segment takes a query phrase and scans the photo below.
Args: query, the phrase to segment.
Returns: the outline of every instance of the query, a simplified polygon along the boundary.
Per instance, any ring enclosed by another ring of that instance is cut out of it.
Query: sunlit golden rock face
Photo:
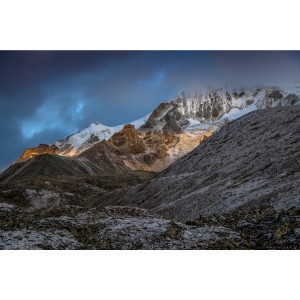
[[[26,149],[18,159],[17,162],[20,162],[25,161],[34,157],[38,155],[45,154],[57,154],[59,153],[59,149],[58,147],[54,145],[41,144],[37,147],[31,148]]]
[[[179,134],[154,131],[137,130],[131,125],[125,125],[121,131],[115,134],[107,141],[102,141],[79,155],[79,158],[90,162],[94,165],[108,165],[116,169],[121,168],[125,168],[133,170],[138,170],[159,172],[166,168],[175,161],[192,150],[214,133],[213,129],[206,132],[184,132]]]
[[[124,158],[124,162],[130,169],[159,172],[165,169],[178,159],[185,155],[196,147],[202,142],[206,140],[209,136],[213,134],[213,130],[204,133],[190,133],[186,132],[179,134],[157,133],[147,133],[141,132],[140,136],[143,143],[146,147],[146,151],[137,155],[129,155]]]
[[[177,143],[172,147],[168,150],[168,154],[169,154],[172,161],[172,163],[186,154],[192,150],[200,144],[205,141],[214,133],[214,129],[213,128],[205,132],[186,132],[177,135]]]
[[[133,125],[127,125],[124,126],[123,130],[114,134],[109,140],[108,143],[112,145],[114,147],[119,149],[120,150],[120,154],[124,154],[129,153],[135,155],[133,154],[138,154],[143,153],[147,150],[146,146],[143,142],[143,141],[138,132]]]
[[[132,125],[129,132],[128,124],[123,130],[113,136],[108,142],[122,158],[125,165],[131,169],[135,170],[158,171],[162,168],[164,168],[168,165],[164,161],[169,157],[168,150],[176,144],[178,138],[173,134],[168,134],[161,132],[148,132],[136,130]],[[118,142],[122,141],[122,144],[115,142],[117,137]]]

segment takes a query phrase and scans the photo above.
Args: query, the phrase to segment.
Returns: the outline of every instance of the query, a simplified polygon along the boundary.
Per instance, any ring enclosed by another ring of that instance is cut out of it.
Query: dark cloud
[[[300,58],[299,52],[280,52],[268,51],[262,52],[212,51],[57,51],[1,51],[0,56],[0,133],[2,146],[0,150],[0,170],[16,159],[26,147],[34,146],[40,143],[51,143],[87,126],[89,123],[97,121],[111,126],[128,122],[141,117],[152,111],[164,99],[170,100],[180,90],[196,91],[208,85],[221,85],[226,84],[237,85],[298,83]]]

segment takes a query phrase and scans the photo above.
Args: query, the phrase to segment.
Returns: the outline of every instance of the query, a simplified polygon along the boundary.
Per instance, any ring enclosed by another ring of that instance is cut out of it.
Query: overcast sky
[[[91,52],[73,51],[1,51],[0,56],[0,133],[1,140],[0,157],[0,171],[12,162],[28,147],[32,147],[42,143],[52,143],[84,128],[93,121],[112,126],[132,121],[150,113],[162,100],[170,100],[180,91],[198,91],[207,85],[220,86],[225,84],[236,85],[269,85],[298,84],[300,77],[300,52],[258,52],[164,51],[135,52],[123,51],[95,51]]]

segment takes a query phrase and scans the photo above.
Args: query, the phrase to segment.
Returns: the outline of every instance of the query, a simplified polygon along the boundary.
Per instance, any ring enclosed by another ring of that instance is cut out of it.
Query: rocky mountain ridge
[[[163,102],[150,114],[143,118],[124,126],[108,127],[101,124],[94,123],[82,131],[52,145],[41,145],[37,147],[26,149],[16,162],[23,162],[42,154],[54,154],[64,157],[78,158],[79,163],[97,166],[101,165],[100,170],[111,170],[119,168],[121,170],[132,169],[130,170],[161,171],[192,150],[227,123],[243,115],[255,110],[273,107],[294,105],[300,102],[300,97],[288,90],[276,88],[266,88],[262,88],[232,90],[226,89],[212,90],[191,96],[185,93],[180,93],[170,102]],[[93,173],[93,168],[87,168]]]

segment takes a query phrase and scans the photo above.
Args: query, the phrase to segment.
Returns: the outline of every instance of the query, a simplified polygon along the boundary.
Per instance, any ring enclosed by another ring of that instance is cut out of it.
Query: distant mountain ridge
[[[85,129],[51,145],[42,144],[37,147],[26,149],[16,162],[23,162],[42,154],[55,154],[62,157],[73,157],[88,165],[99,166],[95,169],[89,168],[91,173],[108,170],[115,170],[119,168],[126,170],[162,171],[174,162],[192,150],[226,124],[252,111],[273,107],[288,106],[300,103],[300,97],[296,90],[285,89],[276,87],[261,87],[246,89],[215,89],[192,95],[184,92],[179,94],[170,102],[164,101],[150,114],[129,124],[110,127],[97,123],[93,123]]]

